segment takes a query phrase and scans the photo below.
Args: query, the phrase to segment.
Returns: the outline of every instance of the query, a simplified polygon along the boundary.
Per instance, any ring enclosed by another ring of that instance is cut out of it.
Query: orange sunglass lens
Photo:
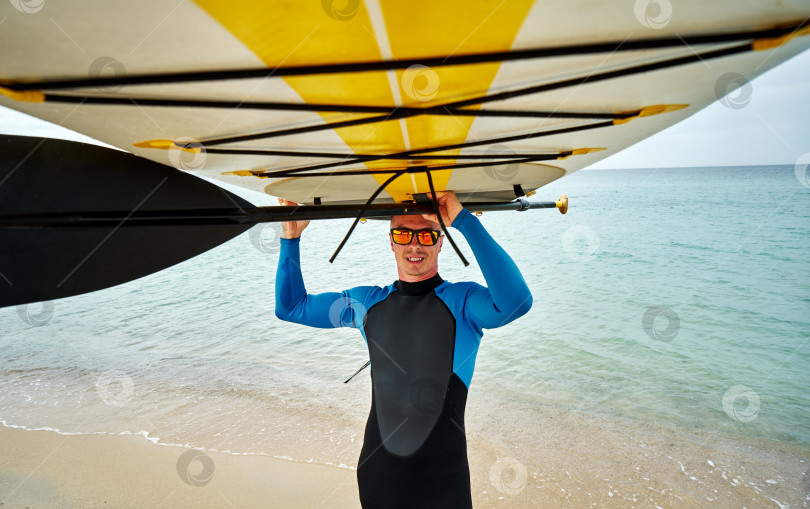
[[[394,242],[398,244],[410,244],[412,237],[412,232],[408,231],[398,230],[393,230],[392,235]]]
[[[418,232],[418,239],[419,243],[423,245],[430,246],[434,245],[436,239],[433,232],[427,231]]]

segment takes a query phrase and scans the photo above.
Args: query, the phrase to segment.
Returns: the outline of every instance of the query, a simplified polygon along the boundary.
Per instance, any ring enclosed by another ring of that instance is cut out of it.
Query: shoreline
[[[355,471],[323,465],[299,463],[263,456],[253,456],[201,451],[170,446],[159,446],[139,436],[93,435],[61,435],[57,433],[0,427],[0,449],[4,452],[0,464],[0,503],[1,507],[163,507],[262,507],[271,502],[272,507],[358,507]],[[186,481],[180,476],[186,472]]]
[[[499,408],[474,408],[466,425],[474,507],[574,507],[597,506],[620,507],[808,507],[810,503],[810,446],[760,439],[730,437],[722,433],[589,415],[572,411],[536,410],[534,419],[528,419],[525,410],[506,404]],[[237,453],[191,450],[181,446],[159,444],[144,435],[87,434],[77,435],[0,426],[0,506],[6,507],[265,507],[358,507],[355,464],[339,466],[280,459],[264,453]],[[520,419],[520,426],[507,430],[495,425],[494,414],[501,419]],[[187,472],[186,482],[178,472]]]

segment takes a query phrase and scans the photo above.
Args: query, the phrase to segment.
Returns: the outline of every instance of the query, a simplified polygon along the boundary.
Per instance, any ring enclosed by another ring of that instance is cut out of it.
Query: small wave
[[[25,431],[43,431],[52,432],[64,436],[90,436],[95,435],[118,436],[139,436],[153,444],[159,446],[198,450],[207,452],[232,455],[233,456],[258,456],[267,457],[294,463],[309,464],[318,464],[343,469],[355,471],[356,467],[342,463],[336,463],[327,461],[317,462],[312,459],[303,460],[284,455],[277,455],[261,452],[243,452],[224,449],[199,447],[188,443],[181,443],[161,442],[160,437],[151,436],[149,432],[144,430],[133,432],[129,431],[117,432],[106,432],[102,431],[92,432],[69,432],[61,430],[57,428],[45,427],[31,427],[20,425],[12,424],[3,419],[0,419],[0,425],[7,428],[24,430]]]

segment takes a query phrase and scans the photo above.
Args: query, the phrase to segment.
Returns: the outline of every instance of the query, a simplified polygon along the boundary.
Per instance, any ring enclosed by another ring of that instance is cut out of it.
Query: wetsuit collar
[[[431,291],[445,281],[437,274],[426,280],[415,282],[405,282],[401,280],[396,280],[395,285],[397,290],[404,295],[412,296],[421,295]]]

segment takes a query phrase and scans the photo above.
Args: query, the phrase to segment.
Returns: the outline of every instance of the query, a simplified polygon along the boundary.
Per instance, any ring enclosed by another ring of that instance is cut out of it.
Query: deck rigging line
[[[397,70],[406,69],[413,65],[422,65],[430,67],[440,67],[514,61],[553,57],[584,55],[711,44],[718,44],[788,36],[810,24],[806,19],[799,22],[769,29],[700,35],[675,35],[666,37],[567,45],[563,46],[459,55],[404,59],[400,60],[329,64],[285,66],[229,70],[197,71],[172,73],[152,73],[106,77],[87,77],[67,79],[49,79],[37,81],[7,83],[2,86],[15,91],[46,90],[59,90],[92,87],[108,87],[138,85],[252,79],[274,77],[320,75],[326,74]],[[752,42],[745,45],[751,48]]]

